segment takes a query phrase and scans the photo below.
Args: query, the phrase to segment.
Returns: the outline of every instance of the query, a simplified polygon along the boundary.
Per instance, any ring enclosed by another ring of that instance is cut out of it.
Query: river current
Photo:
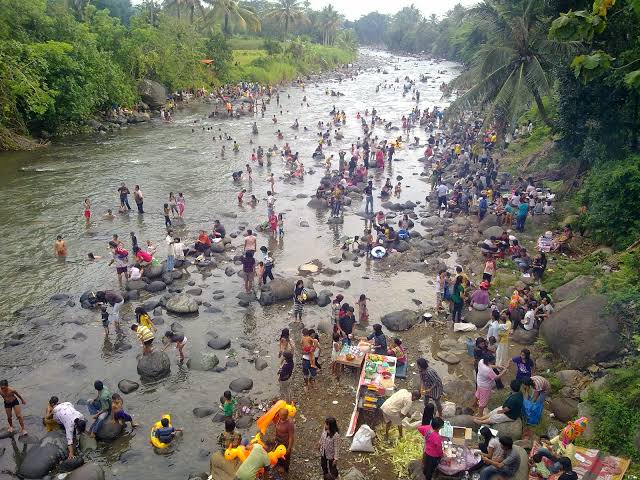
[[[6,202],[0,213],[3,236],[0,257],[4,272],[0,279],[0,325],[5,339],[24,343],[0,349],[0,376],[19,389],[29,402],[25,408],[31,437],[41,436],[40,417],[50,395],[74,402],[93,396],[93,381],[101,378],[115,392],[120,378],[138,380],[135,366],[139,348],[129,329],[105,339],[97,313],[80,309],[78,299],[84,290],[117,288],[115,269],[108,266],[107,243],[115,232],[128,244],[129,232],[135,232],[141,245],[150,240],[160,245],[165,235],[162,207],[170,191],[183,192],[186,199],[185,228],[176,233],[192,242],[201,227],[210,230],[214,219],[220,218],[230,234],[242,221],[253,227],[266,219],[267,173],[276,175],[277,211],[285,213],[285,237],[276,241],[259,235],[258,245],[267,245],[275,252],[276,274],[295,275],[298,266],[316,258],[327,264],[327,259],[339,254],[342,236],[362,235],[363,219],[347,213],[364,209],[357,201],[347,211],[344,225],[326,225],[328,213],[308,209],[304,195],[312,196],[325,170],[310,157],[317,144],[317,122],[330,120],[329,112],[334,105],[348,114],[344,141],[335,141],[325,152],[336,157],[339,148],[348,149],[362,133],[356,114],[375,107],[379,115],[395,124],[416,105],[410,93],[402,97],[403,78],[429,75],[429,82],[416,84],[421,94],[420,108],[444,107],[439,85],[452,79],[458,71],[457,64],[394,56],[381,52],[365,51],[385,65],[386,75],[369,66],[353,80],[338,81],[334,76],[302,91],[298,86],[280,89],[280,109],[273,99],[265,115],[234,120],[207,118],[213,105],[196,103],[178,112],[173,122],[154,121],[113,133],[69,138],[40,151],[0,154],[0,185]],[[197,406],[214,406],[232,379],[244,375],[254,378],[253,399],[269,399],[274,389],[278,331],[289,324],[291,305],[239,307],[235,295],[243,289],[240,277],[226,277],[220,268],[205,280],[191,268],[188,278],[204,289],[201,298],[214,304],[221,313],[203,313],[191,319],[177,319],[165,314],[162,329],[177,320],[183,324],[189,341],[187,353],[206,350],[206,332],[213,331],[232,338],[231,352],[241,364],[222,373],[196,372],[176,364],[172,349],[172,376],[158,384],[146,385],[125,398],[125,406],[143,427],[93,454],[97,461],[109,466],[107,478],[148,478],[185,479],[188,472],[208,470],[208,456],[222,427],[207,418],[196,420],[190,411]],[[369,262],[358,269],[341,266],[343,272],[333,279],[350,279],[352,287],[342,292],[351,304],[360,293],[366,292],[372,319],[393,310],[413,307],[412,299],[433,303],[433,293],[423,274],[380,275]],[[401,161],[392,163],[383,173],[373,173],[374,183],[379,189],[387,177],[404,176],[401,200],[424,201],[429,186],[419,179],[421,149],[396,152]],[[251,149],[287,143],[315,173],[306,175],[302,183],[289,184],[280,181],[285,168],[276,156],[271,167],[260,167],[250,161]],[[148,444],[148,428],[163,413],[172,413],[175,423],[188,432],[173,455],[155,456]],[[145,196],[145,214],[117,214],[119,183],[139,184]],[[261,201],[256,208],[237,205],[237,185],[231,181],[231,172],[244,169],[246,163],[252,163],[254,182],[243,182],[247,200],[253,193]],[[241,340],[252,341],[270,366],[260,373],[247,361],[254,353],[240,348]],[[69,249],[69,259],[61,262],[52,255],[55,236],[63,234]],[[53,294],[68,293],[78,304],[72,308],[49,300]],[[10,455],[8,450],[0,459],[0,470],[14,470],[18,454]],[[93,219],[89,229],[82,218],[84,197],[91,198]],[[327,309],[308,307],[305,314],[311,323],[329,315]],[[226,132],[240,144],[240,153],[232,153],[232,142],[211,139]],[[401,135],[376,127],[375,133],[382,140]],[[217,302],[211,301],[212,290],[224,290],[225,298]],[[258,122],[259,133],[250,144],[252,122]],[[92,263],[86,260],[88,251],[105,258]],[[101,218],[109,207],[116,213],[113,221]],[[326,89],[343,92],[341,97],[326,96]],[[300,125],[298,132],[288,128],[297,117]],[[284,141],[276,138],[278,128],[285,133]],[[123,310],[131,318],[133,304]],[[227,150],[223,159],[220,154],[223,143]],[[300,227],[300,220],[306,220],[310,227]],[[377,84],[389,85],[376,93]]]

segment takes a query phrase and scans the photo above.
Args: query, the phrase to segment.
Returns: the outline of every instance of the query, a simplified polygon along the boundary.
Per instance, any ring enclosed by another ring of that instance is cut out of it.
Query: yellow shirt
[[[136,331],[136,334],[138,337],[142,342],[146,342],[155,338],[153,333],[149,328],[145,326],[139,325]]]
[[[155,330],[155,327],[149,315],[150,314],[145,313],[140,316],[139,323],[142,326],[147,328],[151,330]]]
[[[504,325],[499,327],[498,338],[498,343],[503,344],[508,344],[509,340],[509,336],[512,326],[512,322],[508,319]]]

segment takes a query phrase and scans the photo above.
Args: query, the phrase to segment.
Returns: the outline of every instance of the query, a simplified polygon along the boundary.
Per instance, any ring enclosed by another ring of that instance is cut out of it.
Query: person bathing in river
[[[66,258],[68,253],[65,241],[64,240],[62,235],[58,235],[54,244],[54,252],[55,256],[59,258],[64,259]]]
[[[20,404],[26,405],[26,400],[14,388],[10,387],[7,380],[0,380],[0,394],[3,398],[5,411],[7,416],[8,426],[8,432],[12,434],[14,430],[13,423],[13,415],[14,411],[20,426],[22,435],[28,434],[25,428],[24,421]]]
[[[167,339],[167,343],[162,351],[164,351],[172,344],[170,343],[175,343],[175,347],[178,352],[179,357],[181,362],[184,361],[185,357],[183,350],[187,342],[187,337],[183,334],[174,332],[169,330],[165,332],[165,338]]]

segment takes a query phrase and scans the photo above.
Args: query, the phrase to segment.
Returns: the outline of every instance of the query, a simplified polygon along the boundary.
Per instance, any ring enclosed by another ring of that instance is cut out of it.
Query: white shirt
[[[75,428],[74,421],[77,419],[84,419],[84,416],[74,408],[70,402],[64,402],[55,406],[53,410],[53,419],[64,426],[68,446],[73,444],[73,437]]]
[[[448,192],[448,188],[446,185],[442,184],[440,184],[437,188],[437,193],[439,197],[441,197],[446,196]]]
[[[267,205],[272,208],[275,202],[275,197],[273,195],[269,195],[267,198]]]
[[[173,240],[173,238],[169,235],[167,235],[165,239],[166,247],[166,252],[167,256],[174,255],[172,242]]]
[[[140,269],[134,266],[132,266],[130,270],[130,279],[133,280],[139,280],[141,277],[141,273]]]
[[[535,322],[535,311],[533,310],[528,310],[525,315],[522,323],[523,327],[527,330],[532,330]]]
[[[491,337],[494,337],[497,342],[498,338],[498,330],[499,322],[496,320],[492,320],[488,323],[488,327],[487,340]]]
[[[173,244],[174,256],[175,259],[184,259],[184,244],[181,242]]]
[[[407,416],[413,404],[412,393],[405,389],[400,389],[385,401],[381,407],[382,412],[389,416],[402,415]]]
[[[554,210],[554,209],[553,205],[547,205],[545,204],[543,208],[543,212],[548,215],[552,213]]]

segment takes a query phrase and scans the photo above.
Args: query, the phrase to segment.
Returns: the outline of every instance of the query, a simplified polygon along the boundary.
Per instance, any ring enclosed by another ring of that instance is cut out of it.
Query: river
[[[16,339],[24,343],[0,349],[0,375],[20,390],[29,403],[25,410],[32,437],[42,435],[39,419],[50,395],[73,402],[93,396],[93,381],[102,378],[114,392],[120,378],[139,379],[134,368],[139,349],[129,330],[105,339],[97,313],[49,301],[53,294],[67,293],[76,301],[85,289],[117,288],[115,269],[107,266],[107,242],[115,232],[127,242],[131,230],[142,244],[148,239],[160,245],[165,235],[162,207],[171,191],[184,193],[186,200],[185,227],[177,232],[182,238],[193,240],[201,227],[210,230],[214,219],[220,217],[229,232],[236,231],[240,221],[254,226],[266,219],[267,172],[276,174],[277,210],[285,213],[285,237],[279,240],[258,237],[259,245],[267,244],[275,252],[276,274],[294,275],[299,265],[316,258],[324,261],[339,254],[341,236],[362,235],[363,219],[351,214],[365,207],[356,201],[339,227],[325,224],[329,213],[311,210],[302,196],[312,196],[325,170],[310,159],[317,142],[317,122],[328,121],[333,104],[348,114],[344,141],[336,141],[326,152],[337,154],[339,147],[347,149],[363,133],[355,114],[375,107],[381,116],[397,125],[415,104],[410,95],[402,96],[402,78],[428,74],[432,80],[417,85],[421,93],[420,107],[444,106],[438,85],[451,80],[459,70],[456,64],[393,56],[385,52],[364,52],[387,64],[388,76],[369,67],[354,79],[339,83],[334,77],[305,89],[285,88],[280,91],[282,115],[272,101],[264,118],[245,117],[239,120],[207,119],[212,106],[198,103],[178,112],[170,124],[157,120],[113,133],[69,138],[40,151],[0,154],[0,175],[5,206],[0,211],[3,239],[0,257],[6,273],[0,277],[0,325],[5,340]],[[125,406],[142,426],[113,445],[103,446],[92,457],[110,467],[107,478],[147,478],[151,474],[170,479],[185,479],[188,472],[208,470],[208,455],[221,428],[209,418],[196,420],[190,411],[197,406],[215,406],[232,378],[249,374],[256,382],[249,396],[258,400],[272,396],[276,369],[276,341],[279,330],[289,323],[291,305],[239,307],[235,296],[242,288],[240,277],[225,277],[222,267],[205,280],[191,268],[186,279],[203,288],[202,300],[213,302],[221,313],[203,313],[192,319],[177,319],[164,315],[165,327],[178,320],[183,324],[190,343],[186,354],[206,348],[206,332],[213,330],[232,339],[232,351],[241,364],[222,373],[194,372],[173,362],[171,377],[157,384],[145,385],[125,399]],[[351,304],[361,292],[367,292],[372,319],[393,310],[413,307],[412,299],[433,303],[433,293],[423,274],[382,275],[369,261],[358,268],[342,265],[342,273],[333,279],[350,279],[351,287],[343,293]],[[253,165],[253,183],[244,182],[248,197],[253,193],[261,200],[257,208],[239,207],[235,196],[238,186],[231,183],[231,172],[244,169],[253,148],[288,142],[314,173],[305,176],[303,183],[282,183],[283,164],[276,157],[271,168]],[[399,150],[399,160],[372,178],[379,189],[387,177],[404,176],[401,200],[424,201],[428,186],[417,177],[424,167],[416,159],[423,154],[418,150]],[[172,413],[175,424],[187,431],[177,451],[169,456],[156,456],[148,445],[148,427],[164,413]],[[145,195],[145,214],[117,215],[119,183],[139,184]],[[239,347],[242,340],[253,342],[270,364],[265,371],[257,373],[248,360],[255,354]],[[69,258],[62,262],[53,257],[53,241],[61,233],[69,248]],[[226,132],[240,143],[240,153],[231,153],[232,142],[212,141],[212,134]],[[91,198],[93,219],[88,229],[82,217],[84,197]],[[306,321],[313,322],[329,313],[317,307],[308,307]],[[15,470],[14,459],[8,453],[0,457],[0,470]],[[224,290],[225,298],[215,303],[211,299],[212,290]],[[377,128],[375,133],[382,139],[400,135]],[[258,122],[259,133],[249,145],[253,120]],[[88,251],[106,258],[93,263],[86,261]],[[113,221],[101,218],[109,207],[117,214]],[[344,97],[328,97],[326,89],[341,91]],[[288,127],[298,118],[301,130],[295,132]],[[286,139],[278,142],[275,131],[282,129]],[[392,86],[376,92],[376,85],[386,82]],[[132,305],[126,304],[124,311],[131,319]],[[222,144],[228,149],[224,159],[219,155]],[[309,223],[308,228],[298,226],[301,218]],[[270,119],[275,113],[279,120],[275,126]],[[309,107],[301,102],[305,94]]]

